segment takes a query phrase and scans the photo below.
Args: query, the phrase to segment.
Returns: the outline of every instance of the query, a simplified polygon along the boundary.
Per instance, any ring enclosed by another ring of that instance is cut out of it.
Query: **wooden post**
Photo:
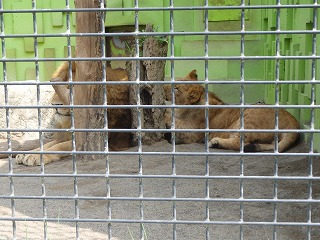
[[[98,85],[74,85],[74,105],[103,105],[103,88]],[[82,129],[94,129],[103,128],[104,122],[104,115],[102,109],[81,109],[77,108],[74,112],[75,119],[75,128]],[[76,73],[74,77],[74,82],[101,81],[102,75],[101,62],[97,61],[76,61]],[[77,12],[76,17],[76,33],[97,33],[101,31],[101,13],[97,12]],[[96,133],[90,132],[76,132],[76,149],[79,151],[101,151],[104,147],[104,134],[100,132]],[[95,36],[85,37],[76,37],[76,57],[80,58],[101,57],[100,37]],[[100,8],[100,0],[78,0],[74,2],[76,8]]]
[[[127,68],[129,79],[132,81],[136,80],[136,65],[140,63],[140,81],[163,81],[165,73],[165,61],[155,60],[138,61],[132,61],[127,63]],[[164,105],[165,101],[163,85],[157,84],[146,84],[144,83],[139,86],[135,85],[131,86],[130,91],[130,104],[135,105],[137,104],[137,97],[139,93],[141,105]],[[142,49],[142,57],[166,57],[167,55],[168,46],[166,37],[148,37],[141,43]],[[154,108],[146,108],[140,110],[141,114],[141,127],[145,129],[161,129],[165,128],[164,117],[164,109]],[[163,133],[159,132],[146,132],[141,134],[143,144],[151,144],[163,140]],[[136,130],[139,124],[138,119],[138,111],[134,107],[132,110],[132,128]],[[133,137],[133,143],[136,145],[138,141],[138,132]],[[151,25],[147,25],[146,32],[151,32],[153,30]]]

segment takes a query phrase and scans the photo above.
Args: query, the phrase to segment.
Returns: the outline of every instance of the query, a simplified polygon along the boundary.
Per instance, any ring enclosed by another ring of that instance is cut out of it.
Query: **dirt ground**
[[[320,203],[303,203],[292,200],[297,199],[307,200],[309,196],[309,179],[291,179],[275,181],[271,179],[242,179],[243,195],[245,199],[273,199],[275,183],[277,187],[277,198],[290,201],[275,204],[265,201],[260,202],[248,201],[241,204],[237,201],[222,201],[227,198],[238,199],[240,195],[240,166],[241,158],[237,156],[210,156],[207,160],[209,164],[209,176],[226,176],[218,178],[205,179],[206,169],[206,157],[177,155],[175,159],[176,175],[186,177],[177,179],[161,177],[172,174],[172,156],[162,154],[156,155],[145,155],[141,156],[143,175],[159,175],[142,179],[143,198],[149,198],[150,201],[139,201],[141,187],[138,178],[129,178],[139,174],[139,159],[137,155],[118,155],[109,156],[110,173],[119,175],[108,178],[93,175],[106,173],[106,160],[84,160],[76,162],[77,174],[87,174],[76,178],[78,195],[83,199],[76,201],[72,199],[75,189],[73,176],[61,177],[47,176],[43,178],[30,176],[30,174],[40,174],[41,167],[29,167],[13,164],[12,173],[17,174],[29,174],[29,176],[13,176],[11,185],[8,175],[10,168],[7,158],[0,160],[0,239],[12,239],[14,230],[17,239],[43,239],[46,228],[47,239],[76,239],[76,222],[64,222],[65,219],[75,219],[77,210],[81,219],[95,219],[91,222],[81,222],[77,224],[80,239],[108,239],[108,223],[98,221],[108,219],[108,201],[102,198],[107,196],[107,184],[109,180],[111,197],[128,197],[132,200],[119,199],[110,201],[112,219],[133,221],[141,219],[140,208],[142,204],[144,220],[156,220],[151,223],[144,223],[142,231],[148,240],[161,240],[172,239],[175,233],[176,239],[191,240],[206,239],[206,229],[211,239],[220,240],[240,239],[240,230],[244,239],[273,239],[274,227],[260,222],[273,222],[276,214],[277,223],[290,222],[291,226],[279,226],[275,227],[278,240],[293,240],[307,239],[307,226],[296,226],[291,223],[307,223],[309,213],[313,223],[317,223],[318,227],[311,227],[311,239],[320,239]],[[275,157],[254,155],[242,158],[244,176],[274,176]],[[309,157],[287,156],[278,157],[278,176],[309,177]],[[129,240],[140,239],[140,224],[116,222],[111,224],[112,239]],[[46,174],[71,174],[73,170],[73,161],[69,158],[47,165],[44,170]],[[172,152],[172,145],[165,141],[151,146],[143,146],[143,152]],[[176,145],[176,152],[205,152],[204,146],[199,144]],[[320,181],[315,179],[312,183],[312,199],[320,200]],[[313,176],[320,176],[320,164],[318,158],[313,158]],[[241,230],[239,224],[231,224],[240,221],[242,207],[244,222],[256,222],[258,225],[243,225]],[[309,152],[302,142],[288,152]],[[191,223],[173,224],[172,220],[175,213],[178,221],[195,221]],[[56,220],[45,225],[41,219],[45,215]],[[15,215],[18,219],[14,225],[10,219],[12,215],[12,205],[14,205]],[[206,196],[206,186],[208,186],[211,201],[203,201]],[[170,201],[174,190],[178,199],[184,199],[184,201]],[[208,211],[210,220],[217,224],[204,224]],[[44,195],[52,197],[44,201],[36,197]],[[152,198],[165,198],[166,201],[152,201]],[[225,150],[210,149],[211,152],[224,152]],[[13,190],[15,199],[9,200]],[[229,224],[219,224],[221,221],[232,222]],[[69,199],[62,199],[58,197],[69,197]],[[130,152],[137,151],[133,147]],[[101,197],[97,201],[94,197]],[[43,205],[47,207],[43,212]]]

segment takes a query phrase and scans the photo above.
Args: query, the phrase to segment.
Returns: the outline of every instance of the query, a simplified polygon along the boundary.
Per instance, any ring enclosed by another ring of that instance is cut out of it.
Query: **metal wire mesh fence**
[[[74,8],[74,3],[68,0],[47,2],[36,0],[11,2],[0,0],[1,62],[2,66],[1,121],[0,171],[0,239],[320,239],[320,196],[319,133],[319,75],[318,68],[319,34],[318,19],[320,5],[317,0],[303,1],[280,0],[268,1],[217,1],[213,0],[195,1],[170,0],[163,3],[134,0],[130,5],[127,1],[100,1],[97,8]],[[167,86],[170,103],[166,105],[145,105],[140,91],[136,91],[135,104],[109,104],[113,87],[134,86],[141,90],[146,85]],[[140,65],[136,64],[135,79],[108,79],[110,73],[124,62],[155,61],[166,61],[166,81],[142,81]],[[98,12],[101,30],[97,33],[73,32],[77,13]],[[100,37],[98,44],[102,51],[100,57],[80,57],[74,54],[75,38]],[[109,128],[110,110],[136,110],[136,128]],[[101,62],[101,81],[80,81],[72,63],[86,62]],[[168,55],[145,57],[139,50],[143,40],[149,36],[168,42]],[[77,87],[100,85],[102,90],[102,104],[76,104]],[[77,127],[76,112],[82,109],[102,109],[102,127]],[[137,137],[136,145],[122,151],[113,151],[107,139],[117,132],[129,133]],[[203,86],[203,104],[180,103],[181,86]],[[148,114],[155,114],[156,109],[163,109],[168,117],[167,128],[145,127],[143,123],[144,109],[149,109]],[[90,148],[98,142],[85,143],[88,149],[80,150],[76,148],[77,133],[102,133],[104,148]],[[246,152],[248,136],[255,135],[251,147],[265,135],[272,134],[272,140],[263,144],[273,145],[271,151]],[[222,143],[211,137],[226,132],[240,137],[238,149],[222,149]],[[47,81],[56,62],[65,61],[66,81]],[[300,142],[283,151],[280,141],[285,133],[300,135]],[[142,139],[145,134],[158,132],[171,137],[150,145]],[[285,108],[300,122],[300,127],[284,128],[293,118],[281,119]],[[163,25],[155,32],[144,32],[143,27],[159,18]],[[51,84],[56,90],[63,85],[68,90],[66,95],[59,95],[60,101],[48,100],[54,93]],[[224,109],[227,113],[220,126],[212,127],[212,120]],[[46,148],[54,146],[51,137],[66,134],[70,137],[58,142],[63,148]],[[185,109],[196,114],[200,108],[201,125],[194,126],[198,115],[179,115]],[[255,127],[247,127],[245,118],[256,113]],[[52,21],[52,26],[62,26],[60,31],[46,31],[45,21]],[[15,40],[18,48],[26,49],[26,55],[11,52]],[[133,44],[127,56],[119,55],[128,50],[128,45],[118,39],[129,39]],[[188,141],[182,138],[190,133],[200,136],[200,140]],[[24,32],[21,20],[28,17],[29,30]],[[239,125],[224,127],[234,115]],[[67,125],[51,125],[53,121],[63,121],[65,116],[69,120]],[[51,42],[64,49],[53,55]],[[118,31],[112,24],[112,16],[119,16]],[[17,81],[24,73],[26,77],[33,76],[33,81]],[[219,105],[212,102],[212,90],[218,97]],[[182,77],[194,69],[198,71],[188,79]],[[30,150],[25,147],[31,143],[38,146]],[[186,127],[178,127],[181,116]],[[272,122],[272,128],[264,127],[265,122]],[[26,138],[29,133],[37,140]],[[122,51],[114,50],[122,44]],[[34,111],[32,123],[29,116]]]

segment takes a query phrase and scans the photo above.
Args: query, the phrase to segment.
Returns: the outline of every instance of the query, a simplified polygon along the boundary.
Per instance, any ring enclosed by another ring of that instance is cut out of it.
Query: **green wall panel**
[[[33,38],[25,38],[23,39],[24,45],[24,51],[27,52],[34,52],[34,48],[35,50],[34,45],[35,43]]]
[[[31,68],[26,68],[25,73],[25,79],[29,80],[33,80],[36,79],[36,75],[35,68],[33,68],[29,67]]]
[[[315,110],[315,129],[320,129],[320,110],[319,108]],[[319,147],[320,143],[320,133],[316,133],[315,135],[314,133],[314,138],[315,146],[318,151],[320,151]],[[319,107],[320,99],[320,86],[318,85],[316,85],[316,101]]]
[[[52,26],[55,27],[61,27],[63,26],[64,18],[64,14],[61,12],[53,12],[52,14],[51,12],[52,22]],[[51,3],[51,8],[54,9],[62,9],[66,7],[65,3],[61,1],[50,1]]]
[[[13,20],[13,33],[18,34],[30,34],[34,32],[33,23],[33,14],[31,13],[14,13],[12,14]],[[12,9],[31,9],[31,1],[29,0],[23,0],[20,2],[12,2]],[[35,15],[37,26],[37,33],[43,33],[43,20],[42,13],[38,13]],[[38,38],[38,42],[42,42],[45,40],[42,38]],[[25,37],[25,42],[29,43],[30,42],[27,37],[26,39]],[[30,47],[29,46],[25,47],[30,51]]]
[[[56,63],[52,61],[47,61],[45,62],[44,63],[45,70],[44,75],[44,80],[50,80],[53,72],[55,71],[56,67]],[[49,58],[55,58],[56,56],[56,52],[54,48],[45,48],[44,51],[44,57]]]
[[[7,65],[6,66],[8,75],[7,76],[7,80],[14,80],[16,79],[17,69],[17,63],[15,62],[9,62],[5,64]],[[16,58],[16,49],[6,49],[6,57],[9,58]]]
[[[209,22],[210,21],[239,21],[241,18],[241,10],[210,10],[208,13]],[[209,0],[209,5],[212,6],[237,6],[241,5],[241,1],[237,0]],[[248,10],[245,10],[245,18],[248,19]],[[250,3],[248,2],[250,1],[246,1],[246,4]]]
[[[34,32],[33,25],[33,17],[32,13],[17,13],[19,12],[11,14],[4,14],[5,34],[31,34]],[[36,13],[37,33],[66,33],[66,13],[59,13],[59,25],[56,20],[52,18],[52,13]],[[34,38],[9,38],[5,40],[5,49],[15,49],[15,54],[13,58],[35,58],[34,45]],[[46,57],[45,49],[55,49],[56,57],[64,57],[64,48],[67,44],[67,38],[48,37],[44,38],[39,36],[37,39],[38,51],[39,58]],[[35,69],[35,63],[29,62],[15,62],[16,68],[7,68],[7,77],[10,81],[17,80],[22,80],[29,79],[34,76]],[[36,0],[36,7],[39,9],[65,8],[65,0]],[[32,0],[13,0],[11,1],[4,1],[4,9],[32,9]],[[47,80],[47,63],[39,62],[39,80]],[[74,31],[74,25],[75,21],[71,17],[72,31]],[[75,38],[71,38],[71,43],[73,47],[75,44]],[[58,63],[52,62],[51,65],[57,67]],[[73,1],[70,1],[71,8],[74,7]],[[4,66],[0,66],[1,72]]]
[[[300,121],[301,125],[306,125],[310,124],[311,109],[301,109],[300,111],[300,115],[298,119]],[[310,105],[311,102],[309,98],[304,94],[299,94],[298,97],[298,104],[301,105]]]
[[[280,22],[281,30],[313,30],[313,10],[304,8],[294,9],[280,9],[280,15],[281,17]],[[286,34],[284,35],[280,35],[281,47],[281,54],[289,56],[308,56],[312,55],[312,34]],[[310,81],[312,78],[312,60],[298,59],[292,59],[288,60],[285,60],[283,65],[280,65],[280,80],[305,80]],[[281,85],[280,96],[280,104],[294,104],[308,105],[310,104],[311,92],[311,84],[290,84],[288,85]],[[302,127],[309,128],[310,118],[310,109],[288,109],[300,122]],[[265,30],[276,30],[276,10],[269,9],[264,11],[264,21],[263,26]],[[312,0],[297,1],[289,0],[285,0],[280,2],[283,4],[313,4]],[[266,99],[268,103],[273,103],[272,99],[273,91],[272,87],[266,87]],[[320,137],[316,136],[317,140],[315,146],[318,151],[320,150]],[[265,41],[268,43],[272,42],[272,36],[265,36]],[[316,94],[316,103],[320,104],[320,94]],[[317,66],[316,79],[319,79],[320,73]],[[267,0],[264,4],[274,4]],[[316,110],[316,116],[319,116],[319,110]],[[271,67],[266,64],[266,69],[271,69]],[[317,45],[319,45],[319,40],[317,37]],[[318,46],[317,52],[318,54],[320,50]],[[266,74],[266,80],[270,75]],[[320,126],[317,122],[316,127]],[[320,16],[318,12],[318,20]]]

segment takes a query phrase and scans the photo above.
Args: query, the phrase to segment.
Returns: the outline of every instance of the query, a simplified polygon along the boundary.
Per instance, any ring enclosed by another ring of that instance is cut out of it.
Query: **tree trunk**
[[[148,60],[144,61],[132,61],[127,63],[127,68],[129,79],[132,81],[136,80],[136,65],[140,63],[140,81],[163,81],[165,73],[165,61],[155,60]],[[164,105],[165,101],[163,85],[157,84],[141,84],[140,86],[134,85],[130,87],[130,104],[136,105],[138,100],[138,95],[140,96],[140,105]],[[140,110],[141,116],[141,129],[165,129],[164,116],[164,109],[154,108],[146,108]],[[142,53],[143,57],[166,57],[168,48],[167,39],[164,37],[147,37],[142,44]],[[159,132],[145,132],[141,133],[142,143],[149,144],[163,140],[163,133]],[[138,116],[138,110],[134,108],[132,110],[132,128],[137,129],[139,125]],[[137,145],[139,133],[136,133],[133,137],[133,144]],[[151,25],[147,25],[146,32],[153,31]]]
[[[75,128],[86,129],[96,129],[103,128],[104,122],[104,114],[103,109],[86,108],[82,109],[77,108],[74,112],[75,120]],[[103,88],[99,85],[74,85],[74,105],[103,105]],[[101,81],[102,75],[101,62],[97,61],[76,61],[76,73],[74,77],[74,82]],[[104,134],[100,132],[76,132],[76,147],[77,151],[100,151],[104,149]],[[76,33],[97,33],[101,31],[101,13],[97,12],[77,12],[76,17]],[[101,57],[100,37],[93,36],[95,37],[76,37],[76,57],[80,58]],[[75,3],[76,8],[100,8],[100,0],[77,0]]]

